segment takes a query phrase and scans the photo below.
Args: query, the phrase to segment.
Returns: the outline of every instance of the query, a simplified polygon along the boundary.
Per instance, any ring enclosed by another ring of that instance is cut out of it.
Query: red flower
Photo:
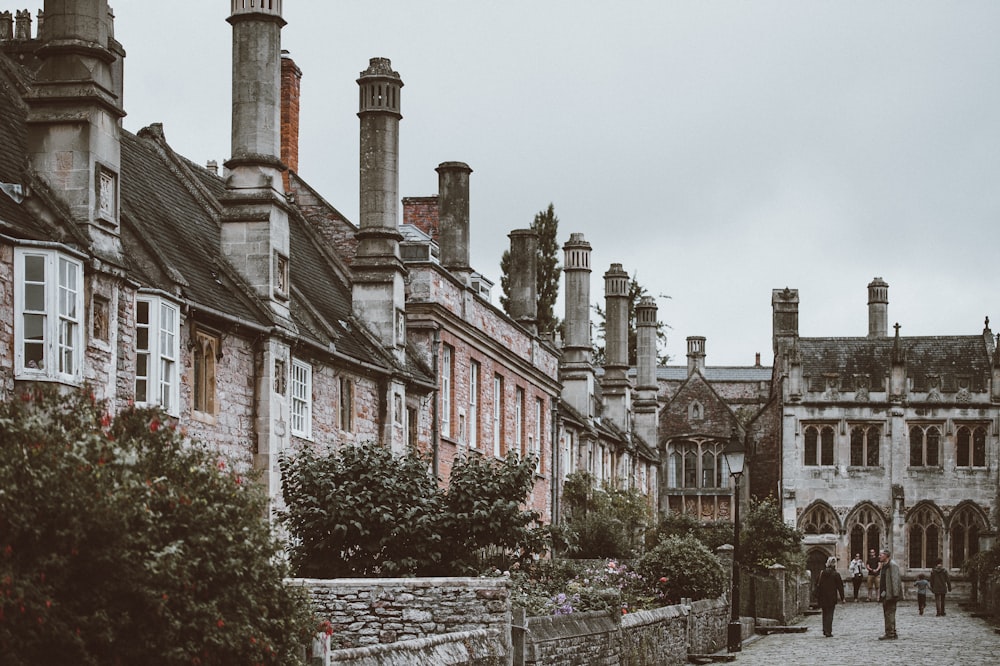
[[[660,583],[666,583],[668,579],[664,576],[665,577],[661,577],[659,580]]]
[[[155,432],[159,429],[160,425],[160,423],[158,419],[154,419],[150,422],[149,427],[151,432]]]
[[[109,426],[111,422],[111,418],[110,414],[104,414],[101,419],[101,423],[102,427],[107,427]]]
[[[217,622],[217,627],[222,628],[224,625],[224,621],[221,619],[220,618]]]

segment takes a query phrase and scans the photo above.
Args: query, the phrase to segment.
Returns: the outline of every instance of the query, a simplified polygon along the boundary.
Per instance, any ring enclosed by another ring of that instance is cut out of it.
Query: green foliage
[[[563,494],[565,513],[564,527],[571,534],[569,552],[575,558],[625,558],[633,556],[644,548],[645,533],[651,522],[651,512],[646,497],[634,488],[623,490],[606,485],[602,488],[595,487],[595,479],[589,472],[579,471],[568,475],[564,481]]]
[[[982,582],[991,576],[995,575],[1000,572],[1000,544],[996,544],[992,549],[979,552],[969,557],[962,565],[961,569],[963,574],[977,581]]]
[[[531,557],[545,549],[543,531],[533,526],[539,515],[521,508],[534,483],[535,458],[520,459],[512,453],[503,461],[475,456],[455,461],[448,490],[443,492],[429,470],[426,458],[411,450],[400,456],[372,442],[321,453],[309,450],[282,459],[283,494],[287,508],[281,517],[292,538],[291,561],[297,575],[308,577],[353,577],[466,574],[477,569],[483,550],[491,550],[515,559]]]
[[[599,560],[553,559],[538,561],[510,571],[512,605],[525,608],[528,616],[559,615],[577,612],[598,611],[626,612],[662,606],[666,600],[659,590],[656,582],[651,583],[627,566],[614,560]]]
[[[683,597],[688,597],[694,600],[718,597],[723,591],[726,579],[725,573],[714,554],[700,541],[695,536],[669,536],[641,557],[637,566],[639,572],[646,580],[658,581],[664,595],[672,603],[677,603]]]
[[[627,318],[628,340],[628,363],[631,367],[636,365],[638,348],[637,341],[636,308],[640,303],[643,297],[650,295],[645,287],[639,284],[634,274],[630,280],[628,293],[629,298]],[[593,351],[593,358],[594,364],[599,366],[604,364],[606,359],[606,348],[604,344],[606,323],[606,314],[603,308],[597,303],[592,306],[598,320],[597,325],[599,339],[602,344],[596,344]],[[661,321],[657,321],[656,327],[657,349],[665,349],[667,341],[667,325]],[[665,353],[658,353],[656,362],[660,365],[666,365],[670,360],[670,356]],[[660,293],[659,298],[670,298]]]
[[[267,502],[260,487],[205,446],[185,440],[166,416],[157,410],[129,408],[113,419],[85,390],[61,396],[55,387],[29,388],[0,406],[0,658],[3,663],[160,664],[297,664],[296,652],[315,627],[304,598],[282,585],[286,572],[266,518]]]
[[[550,332],[559,327],[559,320],[554,313],[554,307],[558,296],[561,271],[559,264],[560,248],[557,237],[559,220],[554,211],[554,206],[550,203],[547,209],[536,214],[530,228],[538,234],[536,275],[537,313],[537,327],[540,332]],[[511,259],[509,250],[504,250],[501,259],[501,289],[500,304],[504,311],[509,313]]]
[[[781,564],[791,571],[800,572],[805,569],[805,560],[801,548],[803,533],[799,530],[784,523],[774,498],[769,497],[759,501],[751,501],[747,516],[741,516],[742,531],[739,557],[744,568],[766,568],[774,564]]]
[[[669,536],[693,536],[703,543],[713,554],[718,547],[724,544],[732,544],[734,540],[734,532],[733,523],[726,521],[711,521],[703,522],[688,514],[669,512],[660,522],[657,529],[657,543]]]

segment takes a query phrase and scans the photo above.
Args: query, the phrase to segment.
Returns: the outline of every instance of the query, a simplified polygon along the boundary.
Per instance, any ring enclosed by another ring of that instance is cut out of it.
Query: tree
[[[636,309],[643,297],[649,295],[647,289],[638,282],[634,273],[630,280],[628,294],[629,298],[627,315],[628,323],[628,365],[635,366],[637,362],[637,338]],[[605,334],[606,324],[606,314],[601,304],[596,304],[591,307],[597,316],[598,336],[600,343],[594,346],[593,358],[595,365],[603,365],[606,360]],[[666,331],[668,327],[663,321],[657,321],[656,329],[657,345],[658,350],[665,348],[667,341]],[[670,360],[670,356],[665,353],[657,353],[657,364],[666,365]],[[670,298],[661,293],[660,298]]]
[[[321,454],[309,449],[282,458],[283,496],[287,507],[281,517],[292,538],[290,557],[296,574],[309,577],[436,575],[463,575],[475,571],[484,550],[498,552],[513,559],[528,558],[544,549],[543,530],[534,526],[539,515],[522,507],[534,483],[535,458],[520,458],[512,452],[504,461],[472,455],[455,462],[447,490],[439,488],[437,479],[429,473],[427,459],[412,449],[400,455],[371,442],[341,447]]]
[[[31,387],[0,405],[0,654],[2,663],[149,664],[298,663],[296,653],[316,627],[304,597],[282,584],[287,572],[266,516],[267,499],[259,486],[206,446],[185,439],[166,415],[156,410],[129,408],[113,418],[85,390],[61,396],[55,387]]]
[[[547,209],[536,214],[530,228],[538,233],[536,285],[537,293],[537,327],[540,332],[550,332],[559,327],[559,320],[554,313],[554,307],[558,296],[561,271],[559,264],[560,247],[557,239],[559,221],[554,211],[554,205],[550,203]],[[501,256],[501,286],[502,294],[500,298],[501,307],[509,314],[511,257],[508,249]]]
[[[670,601],[678,603],[682,597],[688,597],[694,600],[717,597],[722,593],[725,582],[725,574],[715,555],[700,541],[692,535],[684,536],[669,536],[640,558],[637,568],[639,572],[647,581],[659,581],[659,588]]]
[[[570,473],[565,479],[563,489],[563,501],[566,508],[565,528],[570,535],[570,553],[577,558],[623,558],[630,557],[641,551],[644,545],[644,536],[651,519],[646,497],[633,488],[619,489],[606,485],[602,488],[596,487],[594,477],[584,470]]]
[[[774,564],[780,564],[793,571],[803,571],[805,567],[804,557],[801,550],[803,534],[800,530],[785,524],[775,501],[771,496],[759,501],[751,501],[747,515],[742,519],[741,546],[739,557],[744,568],[766,568]]]

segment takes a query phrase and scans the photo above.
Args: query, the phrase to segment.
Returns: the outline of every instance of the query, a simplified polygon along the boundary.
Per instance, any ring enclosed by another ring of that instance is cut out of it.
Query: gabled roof
[[[659,438],[663,441],[680,436],[700,435],[721,438],[729,438],[733,428],[742,429],[734,412],[715,390],[710,381],[698,372],[693,372],[663,408],[659,416]],[[697,401],[703,409],[701,418],[693,421],[689,418],[689,406],[692,401]]]
[[[937,375],[940,379],[940,390],[944,392],[958,391],[960,379],[968,381],[970,391],[983,391],[987,389],[991,368],[991,358],[984,338],[990,334],[987,330],[984,335],[908,337],[797,338],[794,350],[801,361],[803,376],[808,379],[810,391],[822,391],[826,388],[825,380],[829,374],[839,377],[841,390],[854,391],[856,375],[868,375],[872,390],[880,390],[883,380],[890,372],[893,347],[896,339],[905,356],[906,375],[913,383],[913,391],[928,391],[928,376]]]

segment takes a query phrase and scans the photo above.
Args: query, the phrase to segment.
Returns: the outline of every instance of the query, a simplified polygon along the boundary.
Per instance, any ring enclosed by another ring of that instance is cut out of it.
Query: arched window
[[[914,510],[907,518],[908,531],[908,568],[932,568],[937,560],[941,555],[941,547],[942,527],[939,515],[929,507],[925,505]]]
[[[952,517],[950,527],[950,568],[960,568],[968,558],[979,552],[979,536],[985,527],[979,514],[970,506],[966,505],[958,510]]]
[[[941,436],[940,427],[933,425],[914,425],[909,429],[910,445],[910,466],[918,466],[935,467],[940,466],[940,442]]]
[[[850,531],[851,554],[860,553],[864,556],[871,550],[879,551],[881,547],[881,537],[883,521],[880,515],[870,506],[864,506],[859,509],[851,520],[852,524]]]
[[[805,442],[804,457],[804,464],[808,466],[829,465],[834,465],[834,428],[829,425],[810,425],[805,428],[804,437]]]
[[[808,509],[803,515],[800,520],[800,529],[806,534],[828,534],[837,532],[838,520],[830,507],[824,504],[816,504]]]
[[[958,429],[956,436],[956,467],[986,467],[986,429],[982,426],[963,426]]]
[[[851,428],[850,455],[850,465],[875,467],[879,466],[879,449],[881,438],[881,428],[877,425],[858,425]]]
[[[670,444],[667,455],[668,465],[668,486],[672,488],[722,488],[728,485],[728,472],[725,468],[725,461],[722,452],[724,444],[711,440],[683,440]]]

